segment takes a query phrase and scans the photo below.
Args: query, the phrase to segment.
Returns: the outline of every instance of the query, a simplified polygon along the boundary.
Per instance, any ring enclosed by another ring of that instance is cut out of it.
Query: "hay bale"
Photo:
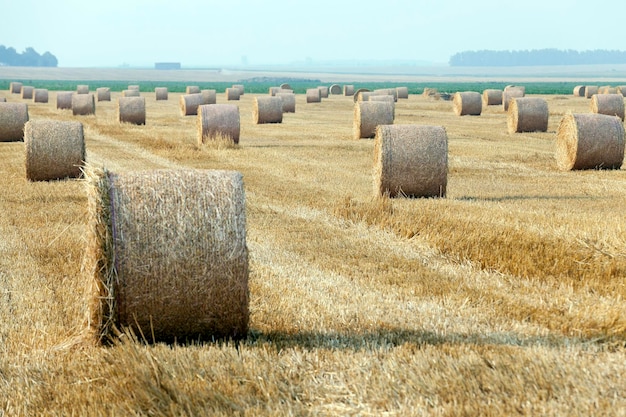
[[[278,87],[281,89],[289,90],[293,90],[293,89],[289,83],[283,83]]]
[[[274,96],[283,88],[279,86],[271,86],[270,88],[269,86],[268,94],[273,97]]]
[[[198,92],[199,93],[188,94],[184,94],[180,96],[180,105],[181,115],[184,116],[197,115],[198,106],[210,103],[205,103],[206,97],[202,93]]]
[[[596,94],[607,94],[611,93],[612,87],[608,85],[606,85],[598,87],[598,90]],[[616,91],[612,92],[615,93]]]
[[[408,87],[402,86],[398,87],[396,87],[396,95],[397,99],[408,99],[409,97]]]
[[[5,97],[0,97],[0,102],[7,102]]]
[[[74,121],[38,120],[32,120],[25,123],[24,134],[26,177],[31,181],[44,181],[68,178],[79,178],[82,172],[81,168],[85,160],[85,143],[82,123]]]
[[[626,96],[626,87],[625,85],[621,85],[616,87],[618,93],[624,95],[622,96]]]
[[[607,169],[619,169],[623,163],[624,153],[624,125],[618,117],[601,114],[590,113],[588,114],[568,114],[562,118],[557,131],[556,150],[556,160],[558,168],[562,170]]]
[[[525,96],[525,86],[513,85],[506,85],[503,91],[507,92],[505,91],[517,90],[521,91],[521,97]]]
[[[353,96],[353,98],[354,102],[361,101],[362,101],[360,94],[360,93],[365,92],[370,92],[371,90],[365,88],[361,88],[354,91]]]
[[[139,125],[146,125],[146,112],[145,97],[120,97],[118,100],[118,110],[117,108],[118,120],[121,123],[127,123]]]
[[[281,92],[276,94],[276,97],[280,98],[282,102],[282,109],[283,113],[295,113],[296,105],[296,97],[294,93]]]
[[[48,103],[49,99],[49,94],[47,89],[45,89],[35,88],[33,92],[33,102],[36,103]]]
[[[139,90],[131,90],[127,89],[122,91],[122,97],[140,97],[140,93]]]
[[[79,94],[89,94],[89,86],[87,85],[77,85],[76,93]]]
[[[188,85],[190,86],[186,86],[186,94],[196,94],[201,92],[200,87],[198,86]]]
[[[329,87],[329,94],[334,95],[340,95],[342,92],[341,86],[337,84],[334,84]]]
[[[21,98],[24,99],[32,100],[33,98],[34,91],[34,87],[32,86],[22,86],[21,93]]]
[[[444,127],[440,126],[408,125],[379,125],[376,130],[374,153],[374,196],[383,196],[387,194],[391,197],[405,196],[410,197],[445,197],[447,184],[448,160],[448,138]]]
[[[239,107],[234,104],[207,104],[198,106],[197,128],[198,134],[198,145],[205,143],[207,139],[212,140],[217,140],[226,139],[230,140],[235,144],[239,144],[240,132],[240,114]]]
[[[200,91],[201,96],[202,94],[203,100],[202,104],[216,104],[216,96],[217,98],[216,90],[212,89],[205,89]]]
[[[329,94],[329,87],[327,86],[318,86],[317,88],[319,89],[321,98],[328,98]]]
[[[502,94],[502,102],[504,110],[504,111],[508,111],[509,106],[510,102],[513,98],[520,98],[525,96],[525,90],[518,88],[508,88],[510,89],[505,89]]]
[[[425,97],[430,97],[434,96],[438,93],[438,89],[434,88],[425,87],[423,90],[422,95]]]
[[[373,94],[376,95],[389,95],[393,96],[395,102],[397,102],[397,90],[394,88],[386,88],[384,89],[377,89],[373,90]]]
[[[356,94],[356,100],[357,102],[364,101],[369,101],[369,98],[372,96],[377,95],[375,92],[371,91],[361,91]]]
[[[482,94],[483,104],[488,106],[491,105],[501,105],[503,97],[503,91],[498,89],[485,89]]]
[[[592,113],[610,115],[619,117],[624,122],[625,113],[624,96],[620,93],[613,93],[611,94],[596,94],[592,96],[590,104]]]
[[[355,92],[354,85],[344,85],[343,90],[344,97],[345,96],[353,96]]]
[[[95,101],[93,92],[88,94],[72,94],[72,107],[73,115],[90,115],[95,114]]]
[[[0,142],[5,142],[22,141],[24,137],[24,126],[29,119],[28,106],[26,103],[14,103],[4,102],[0,104]]]
[[[381,101],[360,101],[355,103],[354,110],[353,126],[354,136],[356,139],[367,138],[374,138],[377,125],[389,125],[394,123],[394,112],[392,103]]]
[[[321,102],[321,93],[319,89],[320,88],[311,88],[306,90],[306,102],[309,103],[317,103]]]
[[[453,101],[453,107],[455,114],[459,116],[468,115],[480,115],[482,111],[482,96],[480,93],[472,91],[467,91],[465,92],[458,92],[454,94]]]
[[[59,92],[57,93],[56,104],[56,108],[59,109],[72,109],[72,97],[74,93],[74,92],[69,91],[71,92]]]
[[[11,82],[10,84],[9,91],[13,94],[21,94],[21,90],[23,85],[21,82]]]
[[[282,123],[283,113],[283,106],[281,98],[274,96],[267,96],[265,97],[255,97],[253,107],[253,121],[255,124],[276,123]]]
[[[518,97],[511,100],[509,105],[507,121],[508,129],[508,133],[532,132],[536,131],[545,132],[547,131],[549,115],[548,104],[544,98],[536,97]]]
[[[133,90],[140,91],[140,86],[138,85],[128,85],[127,89],[129,90]]]
[[[242,175],[234,171],[202,170],[157,170],[130,172],[112,172],[101,169],[90,169],[86,172],[88,200],[88,241],[83,268],[92,278],[99,293],[95,294],[90,316],[102,338],[112,337],[114,328],[130,328],[137,334],[144,334],[150,342],[210,341],[216,338],[242,338],[246,336],[249,322],[248,255],[246,239],[245,197]]]
[[[233,84],[232,87],[238,89],[239,91],[239,95],[242,96],[243,96],[245,92],[245,88],[243,84]]]
[[[590,99],[593,95],[598,93],[599,87],[594,85],[586,85],[585,88],[585,98],[586,98]]]
[[[156,87],[155,90],[155,97],[157,101],[168,100],[168,88],[166,87]]]
[[[240,99],[239,89],[230,87],[232,88],[226,88],[225,94],[226,96],[227,101],[235,101]]]
[[[585,97],[585,86],[583,85],[578,85],[574,87],[573,91],[573,95],[576,97]]]
[[[395,102],[393,96],[389,95],[377,95],[373,94],[375,95],[370,95],[367,100],[368,101],[380,101],[389,103],[392,107],[394,120],[395,118]]]
[[[96,89],[96,98],[98,102],[105,101],[111,101],[111,95],[110,88],[108,87],[100,87]]]

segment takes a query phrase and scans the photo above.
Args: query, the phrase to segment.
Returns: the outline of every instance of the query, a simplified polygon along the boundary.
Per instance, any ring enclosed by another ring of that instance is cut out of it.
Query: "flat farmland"
[[[29,183],[25,176],[24,142],[1,143],[0,211],[0,416],[59,415],[329,415],[493,415],[624,415],[626,408],[626,219],[626,170],[558,171],[555,158],[556,131],[564,114],[590,112],[590,100],[568,94],[541,95],[549,105],[549,123],[547,132],[509,134],[503,106],[484,106],[480,116],[455,116],[451,102],[413,94],[396,102],[394,123],[444,126],[449,140],[447,197],[418,199],[384,199],[373,195],[374,140],[353,138],[353,98],[333,94],[318,103],[306,103],[305,94],[296,95],[296,113],[284,113],[282,123],[256,125],[252,117],[255,94],[244,94],[238,102],[242,130],[238,147],[198,145],[196,116],[180,116],[179,93],[170,93],[168,101],[156,101],[154,92],[146,92],[146,126],[118,123],[117,100],[122,94],[114,91],[110,102],[97,102],[95,115],[73,116],[71,111],[56,109],[56,91],[50,91],[49,103],[29,103],[29,119],[78,120],[84,124],[87,163],[117,171],[188,168],[237,170],[243,174],[246,196],[247,242],[249,251],[250,331],[244,340],[176,345],[144,343],[141,337],[124,333],[110,345],[101,346],[86,319],[86,307],[92,300],[81,265],[85,253],[88,222],[84,179]],[[21,102],[19,96],[0,91],[8,101]],[[224,91],[218,91],[217,103],[227,103]]]

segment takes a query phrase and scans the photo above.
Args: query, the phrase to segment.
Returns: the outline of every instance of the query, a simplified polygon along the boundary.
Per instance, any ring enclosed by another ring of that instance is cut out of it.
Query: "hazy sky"
[[[229,0],[219,1],[207,0],[0,0],[0,44],[23,52],[26,47],[32,47],[41,54],[48,50],[58,58],[60,67],[130,66],[153,66],[154,61],[181,62],[184,67],[198,66],[241,65],[244,55],[250,65],[283,64],[309,59],[313,61],[344,60],[404,60],[446,63],[454,53],[469,50],[518,50],[550,48],[584,50],[601,49],[626,50],[623,18],[626,13],[626,2],[602,0],[589,1],[575,0],[387,0],[379,1],[305,0]]]

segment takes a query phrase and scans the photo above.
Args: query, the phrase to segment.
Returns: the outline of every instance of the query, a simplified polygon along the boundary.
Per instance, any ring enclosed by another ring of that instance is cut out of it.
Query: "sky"
[[[117,67],[121,65],[151,67],[157,62],[180,62],[183,67],[220,67],[248,65],[278,65],[335,61],[402,61],[447,64],[451,56],[459,52],[477,50],[526,50],[552,48],[583,51],[596,49],[625,50],[626,44],[622,21],[626,11],[624,0],[516,0],[384,0],[380,1],[304,0],[175,0],[0,0],[0,45],[14,48],[20,53],[30,46],[42,55],[47,50],[58,58],[59,67]]]

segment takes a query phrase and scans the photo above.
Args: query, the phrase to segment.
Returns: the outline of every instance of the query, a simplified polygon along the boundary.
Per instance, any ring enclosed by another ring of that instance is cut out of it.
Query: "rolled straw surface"
[[[29,100],[33,98],[34,91],[34,87],[32,86],[22,86],[21,93],[21,98],[24,99],[29,99]]]
[[[354,86],[355,85],[345,85],[344,84],[343,91],[344,96],[353,96],[355,91]]]
[[[239,89],[231,87],[226,89],[225,93],[227,101],[233,101],[240,100],[240,98]]]
[[[237,88],[239,91],[240,96],[243,96],[245,92],[245,88],[243,84],[233,84],[232,86],[233,88]]]
[[[625,113],[624,96],[620,93],[615,93],[613,94],[596,94],[591,97],[590,105],[592,113],[610,115],[619,117],[624,122]]]
[[[537,131],[543,132],[547,131],[549,115],[549,111],[547,102],[544,98],[536,97],[521,97],[510,100],[507,119],[508,133],[530,132]]]
[[[111,335],[114,328],[132,328],[136,334],[144,334],[148,341],[161,342],[210,341],[216,338],[240,339],[247,335],[249,320],[248,253],[246,242],[245,196],[242,176],[239,172],[211,170],[160,170],[119,172],[91,169],[87,171],[89,224],[88,245],[83,268],[95,279],[100,291],[91,309],[91,317],[103,338]]]
[[[26,103],[18,103],[2,102],[0,105],[0,142],[5,142],[22,141],[24,137],[24,125],[29,121],[28,106]]]
[[[214,89],[203,89],[205,90],[201,90],[200,94],[202,95],[203,99],[202,104],[216,104],[216,90]]]
[[[77,85],[76,93],[79,94],[89,94],[89,86],[87,85]]]
[[[398,87],[396,87],[396,97],[399,99],[408,99],[409,97],[408,87],[402,86]]]
[[[180,108],[182,116],[197,115],[197,110],[199,105],[205,104],[206,97],[201,93],[194,93],[192,94],[184,94],[180,96]]]
[[[88,115],[95,114],[95,101],[93,92],[86,94],[72,94],[72,107],[73,115]]]
[[[138,85],[128,85],[127,88],[129,90],[133,90],[140,91],[140,86]]]
[[[45,89],[35,88],[33,92],[33,102],[36,103],[48,103],[49,98],[49,94],[47,89]]]
[[[108,87],[100,87],[96,89],[96,98],[98,102],[103,101],[111,101],[111,95],[110,88]]]
[[[563,117],[557,130],[556,151],[556,160],[558,168],[562,170],[607,169],[619,169],[623,163],[624,153],[624,127],[622,122],[618,117],[601,114],[591,113],[587,114],[568,114]]]
[[[189,85],[191,86],[186,86],[186,94],[193,94],[200,93],[200,88],[199,86],[195,86]]]
[[[321,102],[321,93],[319,89],[320,88],[312,88],[306,90],[306,102],[309,103],[316,103]]]
[[[118,107],[117,111],[118,115],[118,121],[121,123],[127,123],[139,125],[146,125],[146,112],[145,97],[120,97],[118,100]]]
[[[483,104],[488,106],[491,105],[501,105],[503,97],[503,91],[498,89],[484,89],[482,96],[483,100]]]
[[[595,85],[586,85],[585,88],[585,97],[589,99],[593,96],[593,95],[598,93],[599,87]]]
[[[616,87],[618,93],[623,94],[621,95],[626,96],[626,85],[621,85]]]
[[[56,105],[57,109],[72,109],[72,97],[74,93],[75,92],[58,92],[57,94],[56,101]]]
[[[397,90],[394,88],[388,88],[384,89],[377,89],[373,90],[374,95],[389,95],[393,96],[395,102],[397,102]]]
[[[365,88],[361,88],[354,91],[353,96],[353,98],[354,102],[361,101],[360,93],[363,92],[370,92],[371,90]]]
[[[328,98],[329,94],[329,87],[327,86],[318,86],[317,88],[319,89],[321,98]]]
[[[10,83],[10,87],[9,89],[12,94],[21,94],[22,85],[24,85],[20,82],[12,82]]]
[[[573,91],[573,95],[577,97],[585,97],[585,86],[583,85],[579,85],[575,86]]]
[[[480,115],[482,111],[482,97],[480,93],[471,91],[467,91],[465,92],[458,92],[454,94],[453,101],[453,107],[455,114],[459,116],[468,115]]]
[[[122,97],[140,97],[140,92],[139,90],[127,89],[122,91]]]
[[[279,86],[271,86],[273,87],[269,87],[268,93],[270,96],[274,96],[283,88]]]
[[[505,89],[502,94],[502,101],[503,107],[505,111],[508,111],[509,106],[511,99],[516,98],[525,97],[525,91],[519,88],[508,88],[510,89]]]
[[[395,102],[393,96],[389,95],[379,95],[373,94],[375,95],[370,95],[367,100],[368,101],[380,101],[389,103],[392,107],[393,111],[393,116],[395,120]]]
[[[74,121],[38,120],[32,120],[26,123],[24,135],[26,176],[29,181],[44,181],[68,178],[79,178],[82,173],[81,169],[85,160],[85,143],[82,123]]]
[[[388,125],[393,124],[394,118],[394,111],[392,103],[381,101],[361,101],[356,103],[354,108],[353,129],[355,139],[368,138],[374,138],[376,131],[376,127],[380,125]]]
[[[356,94],[355,95],[357,103],[359,101],[368,101],[370,96],[376,95],[376,93],[371,91],[360,91]]]
[[[157,101],[166,100],[168,100],[168,88],[166,87],[155,87],[155,97]]]
[[[334,95],[338,95],[342,93],[342,91],[341,86],[337,84],[334,84],[329,87],[329,94]]]
[[[255,124],[274,123],[282,123],[283,114],[282,105],[282,99],[278,97],[265,96],[263,97],[255,97],[253,107],[253,121]]]
[[[207,104],[198,106],[197,130],[198,128],[198,145],[203,145],[207,140],[226,139],[232,140],[233,143],[238,144],[240,136],[240,114],[239,107],[234,104]]]
[[[281,93],[276,93],[276,97],[280,98],[282,102],[282,107],[283,113],[295,113],[296,105],[296,98],[295,94],[291,93]]]
[[[374,153],[374,194],[378,196],[387,194],[391,197],[403,196],[414,197],[444,197],[446,193],[448,165],[448,141],[445,129],[441,126],[407,125],[379,125],[376,130]]]

